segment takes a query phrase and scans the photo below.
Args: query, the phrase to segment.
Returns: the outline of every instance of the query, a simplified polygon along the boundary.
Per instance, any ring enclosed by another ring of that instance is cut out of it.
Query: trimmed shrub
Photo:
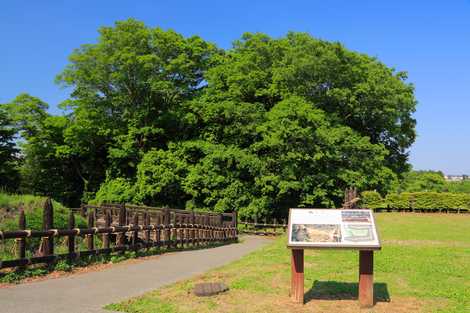
[[[389,207],[395,209],[444,209],[444,210],[453,209],[470,210],[470,194],[442,192],[413,192],[393,193],[387,194],[385,198],[382,198],[376,191],[365,191],[361,193],[361,206],[373,209]]]
[[[361,193],[361,196],[360,205],[371,209],[379,208],[383,208],[384,206],[384,200],[380,194],[376,191],[365,191]]]

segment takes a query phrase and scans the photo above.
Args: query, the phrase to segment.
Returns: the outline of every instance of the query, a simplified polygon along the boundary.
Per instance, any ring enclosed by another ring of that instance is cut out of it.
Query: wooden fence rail
[[[9,260],[0,260],[0,268],[23,267],[40,263],[53,263],[60,259],[76,260],[82,256],[106,254],[125,251],[135,251],[152,247],[179,248],[200,247],[213,243],[229,243],[235,241],[238,235],[236,213],[229,213],[219,214],[177,210],[152,208],[139,209],[133,206],[128,209],[128,205],[84,206],[79,209],[81,214],[87,217],[87,228],[75,228],[75,210],[70,211],[67,229],[55,229],[53,225],[53,212],[52,203],[49,198],[44,205],[43,216],[43,230],[26,230],[27,220],[22,210],[19,216],[18,230],[0,232],[0,245],[5,244],[6,240],[16,240],[16,258]],[[39,248],[32,257],[27,257],[26,242],[28,238],[41,238]],[[54,238],[66,238],[67,252],[59,254],[55,253]],[[76,238],[81,236],[86,244],[86,250],[77,249]],[[97,247],[97,235],[101,240],[101,247]]]
[[[95,218],[98,224],[104,223],[105,214],[109,211],[112,217],[119,217],[123,205],[126,209],[123,218],[123,224],[127,221],[132,221],[134,214],[138,214],[143,217],[144,213],[150,215],[150,223],[155,224],[188,223],[194,219],[194,223],[198,224],[216,226],[230,226],[236,225],[236,213],[224,213],[202,212],[164,208],[144,206],[116,204],[104,204],[100,206],[92,205],[84,205],[80,208],[73,208],[72,211],[78,213],[84,217],[86,217],[89,210],[95,210]]]
[[[287,229],[287,225],[286,220],[283,220],[282,223],[278,223],[277,219],[272,219],[269,224],[266,218],[263,223],[259,223],[256,217],[251,221],[245,220],[240,222],[239,231],[242,233],[255,235],[270,236],[274,236],[281,235],[285,233]]]

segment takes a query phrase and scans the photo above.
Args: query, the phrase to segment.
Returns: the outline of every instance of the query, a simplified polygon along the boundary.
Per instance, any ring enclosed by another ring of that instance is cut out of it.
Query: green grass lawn
[[[470,312],[470,215],[390,213],[375,214],[382,242],[383,250],[375,253],[375,292],[377,303],[373,309],[360,311],[357,300],[358,253],[353,251],[323,250],[307,250],[305,256],[305,277],[306,305],[296,305],[289,299],[290,277],[290,252],[286,247],[286,237],[279,238],[268,246],[228,265],[191,280],[181,282],[165,288],[154,291],[122,303],[110,305],[108,309],[136,313],[167,312],[267,312],[271,313],[292,312],[388,312],[392,313],[409,312]],[[224,294],[207,298],[197,298],[191,293],[195,282],[222,281],[228,284],[231,290]]]

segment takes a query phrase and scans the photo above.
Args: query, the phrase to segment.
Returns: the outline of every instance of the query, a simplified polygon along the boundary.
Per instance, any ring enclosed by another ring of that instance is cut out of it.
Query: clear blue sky
[[[399,0],[377,1],[324,0],[296,1],[241,1],[154,1],[148,0],[120,1],[83,1],[3,1],[0,10],[0,102],[7,102],[21,92],[27,92],[50,103],[52,112],[59,114],[56,105],[67,97],[67,91],[54,84],[54,78],[63,69],[72,50],[82,44],[96,41],[98,27],[131,17],[144,21],[147,25],[173,29],[185,35],[198,35],[227,49],[244,32],[264,32],[274,37],[282,36],[289,30],[307,32],[321,38],[344,43],[348,48],[376,56],[386,64],[409,73],[409,81],[415,84],[417,98],[419,102],[415,116],[418,122],[418,139],[411,149],[411,162],[416,169],[438,169],[451,174],[470,173],[470,0],[440,1],[409,1]]]

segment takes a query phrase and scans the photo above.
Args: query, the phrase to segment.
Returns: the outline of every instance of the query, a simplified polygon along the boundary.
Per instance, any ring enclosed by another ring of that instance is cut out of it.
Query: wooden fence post
[[[221,213],[219,217],[218,229],[217,234],[217,238],[219,241],[224,239],[223,231],[222,231],[224,224],[224,220],[223,222],[224,215]]]
[[[202,231],[201,230],[202,243],[204,246],[207,242],[207,220],[206,216],[202,215],[201,214]]]
[[[75,260],[76,257],[75,252],[75,235],[69,235],[67,240],[68,242],[68,257],[69,261],[71,261]],[[75,217],[73,211],[70,211],[68,221],[68,229],[71,230],[75,228]]]
[[[184,247],[187,241],[187,226],[186,228],[187,222],[187,217],[185,213],[183,216],[182,214],[181,223],[182,230],[181,233],[182,247]]]
[[[90,251],[94,250],[94,234],[88,234],[86,240],[87,238],[87,249]],[[94,218],[94,213],[92,210],[88,212],[88,217],[87,224],[88,228],[92,228],[95,227]]]
[[[157,219],[157,221],[155,231],[155,241],[157,248],[160,248],[161,242],[161,228],[163,224],[163,218],[161,214],[158,214]]]
[[[171,217],[172,223],[171,223],[173,226],[171,230],[172,246],[173,248],[177,248],[178,246],[178,230],[179,230],[177,226],[178,220],[178,215],[176,212],[172,212]]]
[[[181,214],[180,214],[176,212],[174,214],[174,225],[175,229],[174,232],[175,246],[177,249],[179,245],[181,248]]]
[[[205,223],[204,221],[205,227],[205,233],[204,238],[205,244],[207,244],[209,243],[210,235],[209,224],[210,226],[210,217],[207,213],[204,217]]]
[[[105,219],[105,223],[104,227],[106,228],[110,228],[112,224],[112,211],[109,209],[108,208],[105,212],[104,219]],[[102,238],[103,242],[103,248],[108,249],[110,248],[110,240],[111,234],[109,233],[104,233]]]
[[[149,211],[145,211],[143,215],[143,224],[144,228],[147,228],[150,224],[150,216],[148,212]],[[144,233],[144,240],[146,248],[149,248],[150,236],[150,230],[145,230]]]
[[[48,197],[45,202],[44,204],[43,213],[43,230],[46,230],[53,229],[53,207],[52,202],[50,197]],[[54,241],[53,236],[43,237],[44,253],[45,256],[54,254]]]
[[[24,238],[19,238],[21,239],[17,239],[18,246],[17,247],[17,256],[20,260],[26,257],[26,239]],[[21,230],[25,230],[26,228],[26,219],[23,207],[20,208],[20,213],[18,223],[20,231]]]
[[[190,218],[190,216],[186,214],[184,216],[184,220],[183,227],[184,225],[183,243],[185,247],[189,247],[190,239],[189,216]]]
[[[200,245],[204,245],[205,243],[205,219],[201,212],[201,214],[199,216],[199,226],[200,224],[199,233],[199,243]]]
[[[201,213],[200,218],[200,243],[201,245],[205,245],[206,235],[206,229],[205,218]]]
[[[238,224],[238,216],[237,211],[233,211],[232,214],[232,227],[236,230],[237,230]]]
[[[125,226],[126,224],[126,209],[125,205],[121,205],[120,208],[119,212],[119,216],[118,225],[121,226]],[[120,248],[121,247],[125,245],[125,238],[126,236],[124,232],[119,232],[117,236],[117,244]]]
[[[171,213],[169,209],[167,207],[164,212],[164,221],[165,229],[164,234],[165,232],[165,237],[164,239],[166,243],[166,246],[167,248],[171,246],[171,232],[170,228],[171,220]]]
[[[207,233],[206,226],[207,228],[206,222],[206,218],[205,216],[201,214],[201,240],[202,238],[201,242],[203,246],[204,245],[206,244]]]
[[[133,231],[132,242],[133,248],[136,252],[138,249],[136,246],[138,242],[139,231],[138,230],[134,230],[136,231]],[[139,225],[139,217],[138,212],[135,212],[134,214],[133,221],[133,225],[134,227]]]
[[[191,226],[192,224],[190,231],[190,237],[191,237],[190,241],[192,246],[194,247],[196,242],[195,221],[196,222],[195,218],[195,214],[193,209],[191,212],[190,221]]]
[[[200,217],[198,213],[196,216],[195,214],[195,220],[194,224],[195,228],[195,245],[198,246],[200,245]]]
[[[207,241],[209,244],[212,240],[212,227],[211,229],[212,224],[212,220],[210,215],[208,213],[207,216],[207,223],[208,227],[207,236]]]

